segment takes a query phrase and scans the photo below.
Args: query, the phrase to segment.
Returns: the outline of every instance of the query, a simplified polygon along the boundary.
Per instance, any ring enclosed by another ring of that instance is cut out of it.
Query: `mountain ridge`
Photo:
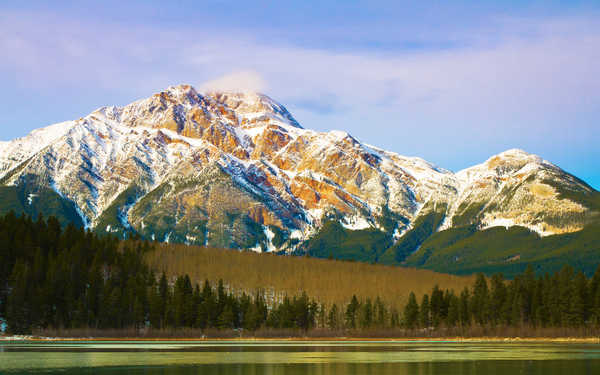
[[[598,216],[598,209],[588,197],[598,194],[589,185],[538,156],[514,148],[491,157],[483,163],[453,173],[417,157],[407,157],[363,143],[344,131],[318,132],[303,128],[285,107],[264,94],[220,92],[198,93],[191,85],[177,85],[122,107],[101,107],[84,117],[36,130],[24,137],[0,144],[0,187],[13,194],[21,194],[22,210],[36,212],[36,191],[45,189],[72,203],[87,228],[122,236],[135,232],[148,239],[264,251],[305,252],[308,241],[320,232],[327,221],[337,221],[346,230],[358,231],[372,229],[387,234],[395,254],[377,253],[388,263],[402,263],[435,233],[464,226],[475,226],[479,231],[494,227],[524,227],[542,237],[579,232]]]

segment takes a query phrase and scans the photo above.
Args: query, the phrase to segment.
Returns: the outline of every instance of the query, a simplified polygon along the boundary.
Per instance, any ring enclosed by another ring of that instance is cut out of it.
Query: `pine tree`
[[[32,307],[28,304],[30,284],[29,286],[30,275],[29,268],[25,263],[18,261],[15,265],[12,274],[10,278],[12,282],[13,287],[8,298],[8,305],[6,318],[9,332],[17,334],[26,334],[31,332],[31,313]]]
[[[391,328],[395,328],[400,326],[400,320],[398,311],[396,308],[392,308],[392,309],[390,313],[390,324]]]
[[[490,304],[490,324],[495,325],[499,324],[502,320],[502,311],[504,306],[506,302],[507,294],[506,286],[504,282],[504,278],[501,273],[499,274],[494,274],[491,279]]]
[[[108,311],[104,313],[105,318],[112,317],[111,321],[106,321],[106,326],[114,328],[124,328],[124,324],[125,318],[124,313],[122,308],[122,295],[120,290],[118,287],[112,289],[108,295],[107,306]]]
[[[385,305],[378,295],[375,301],[374,306],[374,322],[377,327],[380,328],[384,327],[386,324],[387,317],[388,313]]]
[[[135,297],[133,307],[133,324],[136,329],[142,328],[146,320],[145,313],[144,305],[139,297]]]
[[[226,293],[224,288],[224,284],[222,279],[219,279],[217,289],[216,311],[215,317],[216,316],[220,316],[224,309],[227,301],[227,298]]]
[[[454,327],[458,324],[460,316],[460,301],[458,297],[451,293],[448,298],[449,302],[448,313],[446,319],[446,325],[449,327]]]
[[[193,297],[191,303],[192,304],[189,317],[188,318],[191,326],[198,329],[197,320],[198,316],[200,307],[202,302],[202,297],[199,285],[196,283],[194,288]]]
[[[561,317],[561,324],[572,325],[576,322],[576,320],[572,313],[573,305],[575,297],[572,282],[574,275],[574,271],[571,266],[565,265],[560,271],[558,275],[560,296],[559,309]]]
[[[466,286],[460,294],[459,307],[459,319],[461,326],[465,327],[471,325],[471,309],[470,294],[469,290]]]
[[[373,316],[373,306],[370,299],[368,298],[365,303],[361,303],[360,311],[359,324],[361,328],[368,328],[372,326]]]
[[[295,317],[294,308],[292,303],[287,295],[285,295],[281,304],[279,305],[275,316],[279,319],[276,319],[276,325],[273,327],[280,328],[293,328],[295,323]]]
[[[296,317],[292,320],[296,327],[305,330],[309,329],[313,324],[314,310],[309,302],[307,294],[304,291],[299,298],[294,298],[294,303],[293,312]]]
[[[587,280],[582,272],[579,272],[575,277],[572,284],[572,297],[569,314],[569,322],[571,326],[582,326],[589,318],[589,308],[588,289]]]
[[[542,326],[546,327],[550,325],[551,319],[552,290],[551,289],[552,285],[550,276],[547,272],[540,280],[541,300],[541,304],[538,309],[539,311],[538,315],[541,322]]]
[[[529,263],[522,277],[522,290],[521,294],[522,302],[521,300],[523,321],[526,323],[532,323],[534,316],[534,308],[533,304],[534,300],[534,296],[536,285],[535,274],[532,265]]]
[[[268,315],[268,310],[264,295],[259,291],[258,290],[255,296],[254,303],[258,312],[259,320],[259,326],[263,324],[266,320]]]
[[[510,319],[513,326],[520,326],[523,322],[523,307],[522,303],[523,299],[522,296],[521,291],[518,287],[513,295],[511,310],[511,315]]]
[[[445,307],[444,296],[442,290],[439,289],[438,285],[435,285],[431,293],[430,308],[431,326],[438,327],[447,314]]]
[[[181,276],[176,278],[175,284],[173,292],[173,306],[175,322],[175,327],[180,327],[185,326],[185,306],[186,298],[185,281],[183,276]]]
[[[329,329],[335,330],[339,328],[339,324],[338,315],[339,314],[337,305],[334,303],[331,308],[328,315],[327,321],[327,325]]]
[[[234,328],[234,313],[231,304],[225,304],[224,308],[223,306],[223,311],[220,315],[218,319],[218,327],[223,329],[228,328]]]
[[[551,278],[548,283],[549,304],[548,302],[550,321],[550,325],[556,327],[560,327],[562,324],[562,316],[563,306],[565,302],[562,300],[563,296],[561,289],[561,285],[559,273],[555,273]]]
[[[483,273],[479,273],[476,278],[475,284],[473,290],[473,295],[471,299],[471,309],[473,317],[476,323],[482,325],[488,322],[489,308],[489,293],[488,289],[487,282]]]
[[[183,304],[183,316],[184,326],[189,327],[194,325],[197,313],[196,309],[193,289],[189,275],[186,274],[184,277],[183,288],[183,295],[184,299]]]
[[[420,316],[419,318],[420,322],[420,326],[424,328],[429,328],[431,324],[430,308],[429,297],[427,294],[424,294],[422,298],[421,304],[419,310]]]
[[[258,329],[260,325],[260,314],[257,307],[255,303],[251,303],[248,307],[248,309],[244,317],[243,328],[250,331],[254,331]]]
[[[212,327],[216,327],[218,322],[217,323],[218,315],[218,309],[216,297],[208,280],[205,280],[201,295],[202,295],[202,302],[198,310],[197,324],[199,328]]]
[[[151,326],[155,328],[163,328],[163,310],[162,301],[156,284],[150,288],[149,301],[149,321]]]
[[[406,328],[411,329],[416,328],[419,322],[419,306],[417,302],[415,294],[411,292],[404,310],[404,324]]]
[[[357,326],[357,315],[359,307],[359,303],[355,295],[354,294],[351,300],[346,309],[345,318],[345,326],[349,328],[356,328]]]
[[[535,290],[533,296],[531,305],[532,313],[531,323],[535,326],[540,326],[544,327],[547,323],[546,311],[544,304],[544,284],[543,279],[539,278],[536,282]]]

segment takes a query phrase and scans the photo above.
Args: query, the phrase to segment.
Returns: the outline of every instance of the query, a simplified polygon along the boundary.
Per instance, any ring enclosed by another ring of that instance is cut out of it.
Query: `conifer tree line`
[[[533,268],[529,266],[522,274],[509,281],[505,280],[501,274],[494,274],[488,281],[483,274],[478,274],[475,282],[472,288],[466,288],[458,294],[453,291],[443,291],[436,286],[430,293],[423,295],[419,304],[414,293],[410,293],[409,300],[404,309],[403,324],[408,328],[467,327],[474,325],[495,327],[499,326],[514,327],[600,327],[600,267],[590,280],[581,272],[575,272],[571,266],[565,266],[558,272],[552,275],[546,274],[536,278]]]
[[[488,278],[479,273],[473,286],[458,292],[434,287],[430,293],[419,297],[412,293],[400,311],[376,296],[359,300],[356,296],[343,305],[326,305],[312,299],[304,293],[269,300],[261,291],[250,294],[229,292],[222,280],[212,284],[207,280],[195,286],[187,274],[170,279],[165,275],[155,275],[143,261],[143,254],[152,247],[149,243],[136,240],[119,240],[110,236],[100,236],[73,226],[62,227],[54,217],[33,219],[12,213],[0,218],[0,313],[11,333],[28,333],[34,330],[72,328],[118,329],[125,328],[148,328],[165,329],[194,328],[243,329],[251,332],[261,328],[309,330],[315,328],[337,331],[344,330],[354,331],[395,328],[407,330],[481,326],[499,327],[520,326],[543,327],[600,327],[600,269],[591,279],[567,266],[554,275],[536,276],[531,267],[513,280],[505,280],[500,273]]]
[[[245,294],[237,295],[226,291],[222,280],[213,286],[207,279],[201,287],[197,284],[193,286],[188,274],[169,281],[165,275],[158,277],[143,263],[143,254],[151,248],[149,243],[136,240],[123,241],[110,236],[101,236],[70,225],[63,229],[55,218],[33,220],[29,217],[10,214],[0,218],[0,317],[7,323],[9,332],[18,334],[29,333],[35,329],[89,328],[108,329],[151,327],[161,329],[190,327],[197,328],[243,328],[252,331],[262,327],[310,329],[314,326],[317,303],[310,300],[305,293],[292,298],[286,297],[267,308],[266,298],[260,293],[250,296]]]

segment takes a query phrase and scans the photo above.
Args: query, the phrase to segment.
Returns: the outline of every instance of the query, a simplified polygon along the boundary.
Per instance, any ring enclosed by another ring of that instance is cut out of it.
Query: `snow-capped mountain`
[[[543,236],[580,230],[597,213],[576,196],[595,192],[591,187],[539,157],[517,150],[510,150],[489,159],[483,164],[453,173],[415,157],[406,157],[362,143],[345,132],[337,131],[322,133],[303,128],[283,106],[263,94],[211,92],[200,94],[190,85],[179,85],[123,107],[103,107],[80,119],[49,126],[14,141],[0,143],[0,185],[20,202],[3,206],[34,212],[76,217],[94,231],[121,234],[136,232],[148,239],[225,247],[250,248],[259,251],[292,250],[317,233],[325,221],[333,220],[350,230],[374,228],[389,234],[395,243],[411,233],[426,237],[434,232],[463,225],[475,225],[481,229],[493,226],[524,226]],[[415,231],[427,222],[427,231]],[[51,200],[58,204],[35,206]]]
[[[518,149],[512,149],[492,157],[482,164],[461,171],[456,174],[459,184],[456,197],[449,202],[449,208],[440,230],[462,223],[452,223],[462,215],[468,215],[462,219],[470,220],[479,223],[482,228],[497,226],[523,226],[543,236],[561,233],[574,232],[583,229],[588,217],[593,214],[583,203],[561,198],[560,191],[567,191],[576,194],[591,194],[595,191],[591,187],[547,161]]]

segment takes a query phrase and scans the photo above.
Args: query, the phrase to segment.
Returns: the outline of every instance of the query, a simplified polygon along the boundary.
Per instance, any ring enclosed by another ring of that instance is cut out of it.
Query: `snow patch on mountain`
[[[348,217],[344,217],[340,222],[343,227],[347,229],[354,230],[361,230],[371,228],[372,226],[364,217],[355,215],[355,216]]]
[[[267,226],[263,226],[263,230],[266,238],[267,239],[266,244],[266,251],[276,251],[277,249],[273,244],[273,240],[275,236],[275,234],[271,229],[271,228]]]
[[[510,227],[517,226],[525,227],[531,231],[536,233],[541,237],[549,236],[555,234],[555,233],[551,231],[545,230],[545,225],[542,223],[535,224],[521,223],[517,222],[515,219],[511,218],[497,217],[493,218],[485,217],[481,222],[479,229],[483,230],[488,229],[494,227],[503,227],[508,230]]]
[[[28,193],[27,201],[30,206],[33,202],[33,198],[37,197],[39,195],[31,193],[29,195]]]
[[[262,253],[263,251],[261,246],[260,243],[258,243],[254,246],[247,249],[258,253]]]

